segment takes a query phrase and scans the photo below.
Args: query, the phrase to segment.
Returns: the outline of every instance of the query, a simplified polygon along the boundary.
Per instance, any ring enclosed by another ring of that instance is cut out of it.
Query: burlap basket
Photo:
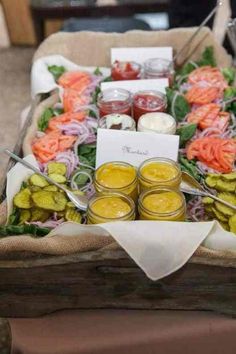
[[[187,39],[192,35],[194,29],[188,29],[182,28],[173,30],[154,32],[132,31],[122,34],[112,34],[85,32],[73,33],[59,33],[51,36],[43,42],[35,54],[34,61],[47,55],[60,54],[79,65],[92,66],[110,66],[110,47],[141,46],[172,46],[175,52],[179,50]],[[39,239],[34,239],[27,235],[11,237],[7,237],[0,240],[0,255],[12,254],[14,252],[33,252],[39,254],[64,255],[100,249],[104,247],[115,248],[119,248],[112,238],[103,237],[99,238],[87,234],[78,239],[75,237],[65,238],[61,235]],[[210,30],[205,27],[196,38],[192,41],[191,45],[181,58],[180,63],[189,59],[198,59],[206,46],[213,46],[218,65],[223,66],[227,66],[231,64],[231,57],[226,53],[225,49],[216,42]],[[33,115],[32,122],[22,143],[23,151],[23,155],[31,154],[31,142],[35,135],[37,128],[37,122],[42,113],[45,109],[54,105],[58,101],[59,97],[57,93],[53,93],[50,97],[40,103],[36,108]],[[195,254],[199,262],[207,263],[211,259],[210,263],[219,264],[226,266],[236,265],[236,252],[225,251],[220,252],[200,247]],[[0,209],[0,224],[4,224],[6,217],[6,207],[4,202]]]

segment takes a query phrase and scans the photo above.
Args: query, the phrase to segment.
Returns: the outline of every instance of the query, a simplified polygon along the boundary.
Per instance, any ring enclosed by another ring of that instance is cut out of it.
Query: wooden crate
[[[44,257],[35,255],[23,260],[21,254],[21,259],[0,260],[0,317],[33,317],[64,309],[94,309],[101,308],[124,309],[151,309],[196,310],[209,310],[234,316],[236,315],[236,304],[235,300],[236,288],[236,264],[226,267],[223,262],[217,265],[217,260],[210,262],[213,264],[205,264],[205,258],[193,257],[182,269],[163,279],[155,282],[151,281],[125,252],[121,250],[115,251],[98,251],[58,257]]]
[[[23,253],[10,255],[0,258],[0,317],[33,317],[49,313],[58,310],[75,308],[82,309],[107,308],[126,309],[167,309],[190,310],[210,310],[234,316],[236,312],[235,296],[236,292],[236,261],[232,261],[216,258],[207,259],[201,256],[194,255],[184,267],[170,276],[155,282],[151,281],[127,254],[122,249],[87,252],[65,256],[49,256]],[[21,154],[21,147],[27,128],[31,124],[33,112],[41,98],[39,96],[34,103],[17,142],[14,150],[16,154]],[[12,167],[14,161],[9,161],[8,168]],[[2,192],[4,197],[5,183],[2,184]]]

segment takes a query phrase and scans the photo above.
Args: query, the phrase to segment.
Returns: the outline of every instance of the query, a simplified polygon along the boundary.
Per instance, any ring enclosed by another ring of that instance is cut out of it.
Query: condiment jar
[[[99,109],[99,113],[100,117],[102,117],[109,114],[114,113],[124,114],[131,115],[132,99],[130,92],[124,89],[117,88],[113,88],[111,89],[107,89],[103,91],[98,95],[97,104]]]
[[[164,186],[169,188],[178,189],[180,185],[182,176],[180,167],[176,162],[170,159],[166,158],[160,158],[152,158],[145,161],[141,164],[138,170],[138,174],[139,186],[141,191],[155,187],[159,187]]]
[[[155,188],[144,192],[139,196],[138,205],[139,219],[144,220],[154,220],[177,221],[184,221],[186,217],[186,204],[184,196],[181,192],[167,188]]]
[[[138,91],[133,97],[133,117],[136,122],[139,120],[140,116],[147,113],[154,112],[163,112],[166,110],[167,106],[167,102],[166,95],[165,95],[161,92],[154,90],[145,90],[143,91]]]
[[[128,62],[126,61],[117,61],[117,60],[113,63],[111,71],[111,76],[114,81],[127,80],[135,80],[140,79],[141,75],[141,65],[137,63],[132,61]]]
[[[113,192],[117,192],[125,194],[131,197],[135,201],[137,201],[138,193],[138,184],[137,173],[136,168],[128,163],[116,161],[112,162],[106,163],[102,165],[95,171],[94,182],[95,189],[98,194],[104,194]]]
[[[132,131],[136,131],[136,124],[132,117],[125,114],[122,114],[114,113],[101,117],[98,121],[98,128],[108,129],[125,130]]]
[[[171,86],[173,82],[174,76],[174,72],[173,61],[168,60],[163,58],[153,58],[146,60],[144,63],[144,78],[147,79],[152,79],[167,78],[169,81],[169,85]]]
[[[97,196],[93,197],[89,202],[87,214],[87,224],[97,224],[109,222],[114,221],[122,221],[135,220],[135,205],[133,200],[128,196],[121,193],[109,193],[109,194]]]
[[[138,121],[138,129],[136,130],[143,132],[154,132],[160,134],[169,134],[174,135],[176,132],[176,122],[174,118],[170,115],[166,113],[160,112],[155,112],[153,113],[147,113],[141,116]]]

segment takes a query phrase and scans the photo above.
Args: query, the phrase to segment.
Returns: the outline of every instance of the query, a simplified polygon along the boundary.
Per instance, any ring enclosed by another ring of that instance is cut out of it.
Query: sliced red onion
[[[86,191],[88,187],[86,186],[90,186],[93,182],[93,180],[91,176],[88,172],[83,170],[80,170],[74,174],[71,180],[71,181],[70,185],[73,190],[77,190],[80,189],[82,191]],[[82,175],[80,174],[87,176],[89,180],[89,181],[86,185],[81,188],[79,188],[75,180],[76,180],[76,178],[80,175]]]

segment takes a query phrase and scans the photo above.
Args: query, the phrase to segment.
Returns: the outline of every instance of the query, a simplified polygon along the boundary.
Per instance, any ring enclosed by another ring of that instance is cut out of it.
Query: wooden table
[[[31,3],[31,10],[34,22],[38,44],[45,38],[44,21],[50,19],[67,19],[73,17],[91,17],[98,18],[103,16],[118,17],[127,17],[132,16],[137,13],[153,13],[165,11],[168,11],[170,0],[143,0],[142,2],[139,0],[128,0],[124,1],[114,0],[97,0],[94,4],[91,0],[85,5],[86,1],[79,5],[74,2],[68,1],[68,6],[66,1],[57,1],[58,6],[53,6],[53,2],[32,0]]]

